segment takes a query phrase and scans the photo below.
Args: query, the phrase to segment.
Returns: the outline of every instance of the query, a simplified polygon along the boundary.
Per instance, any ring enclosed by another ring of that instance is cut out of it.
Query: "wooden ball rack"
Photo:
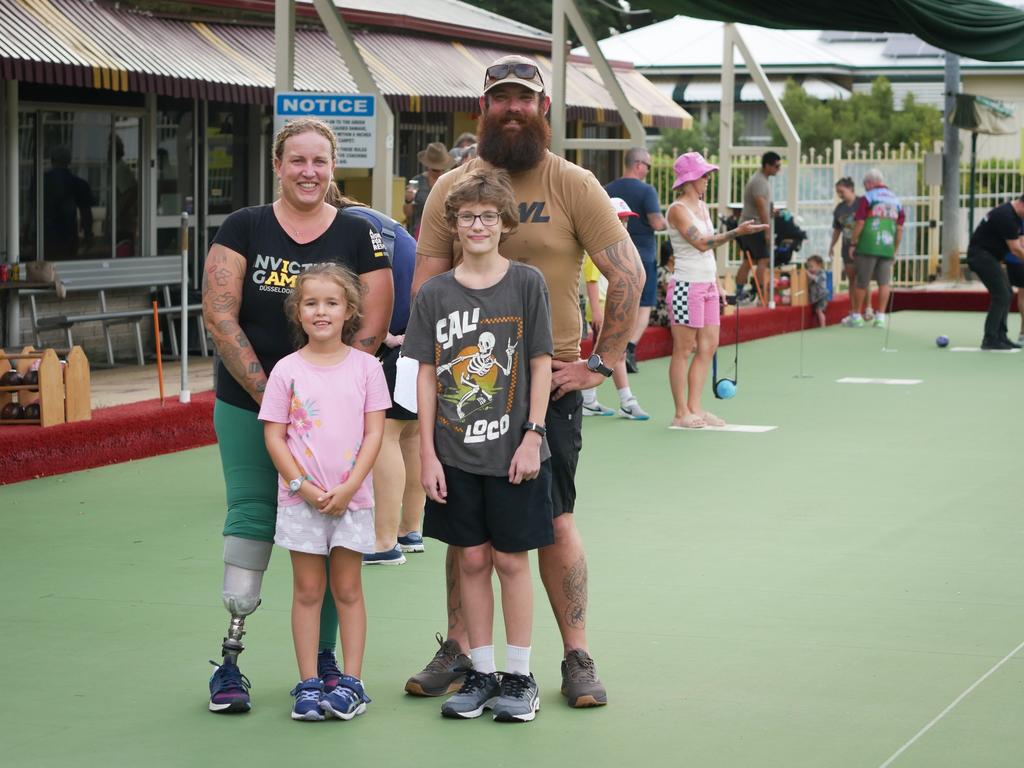
[[[23,376],[32,368],[35,361],[39,361],[37,383],[12,386],[0,386],[0,408],[13,401],[23,405],[38,401],[40,412],[39,419],[0,419],[0,425],[25,426],[36,425],[46,427],[64,423],[91,419],[91,404],[89,362],[81,347],[75,345],[62,360],[55,349],[47,349],[39,351],[28,345],[21,353],[6,353],[0,350],[0,376],[13,369]]]

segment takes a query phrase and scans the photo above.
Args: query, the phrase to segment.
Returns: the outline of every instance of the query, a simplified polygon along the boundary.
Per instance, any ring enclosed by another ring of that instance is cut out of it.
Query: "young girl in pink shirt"
[[[375,550],[371,468],[380,450],[386,410],[391,404],[381,365],[373,356],[349,346],[361,320],[360,284],[357,278],[338,264],[326,263],[311,266],[296,279],[294,288],[284,305],[303,347],[278,362],[270,373],[260,410],[268,452],[279,473],[278,502],[275,543],[290,550],[293,569],[292,631],[301,681],[292,692],[296,700],[290,717],[297,720],[323,720],[325,714],[347,720],[364,712],[369,701],[360,679],[366,632],[366,615],[361,584],[362,555]],[[338,609],[344,672],[337,686],[327,694],[317,672],[320,606],[326,591],[328,558],[331,593]]]

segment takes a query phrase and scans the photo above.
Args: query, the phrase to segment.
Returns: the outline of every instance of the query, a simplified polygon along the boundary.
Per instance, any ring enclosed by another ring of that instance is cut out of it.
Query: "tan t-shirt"
[[[580,356],[581,322],[578,289],[584,252],[598,253],[628,237],[612,208],[607,194],[592,173],[548,151],[536,168],[510,176],[519,207],[520,227],[499,246],[502,256],[537,267],[544,276],[550,294],[554,358],[565,361],[576,361]],[[449,259],[456,265],[461,257],[461,246],[444,219],[444,202],[450,187],[468,171],[492,167],[479,157],[443,175],[431,190],[423,214],[417,252],[421,256]]]

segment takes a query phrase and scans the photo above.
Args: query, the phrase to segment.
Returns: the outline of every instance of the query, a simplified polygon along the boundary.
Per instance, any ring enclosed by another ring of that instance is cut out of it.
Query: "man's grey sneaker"
[[[611,416],[615,414],[615,411],[602,405],[599,402],[595,401],[593,403],[589,403],[584,402],[582,408],[583,416]]]
[[[297,684],[290,694],[296,699],[291,713],[292,720],[313,721],[323,721],[324,717],[320,710],[321,700],[323,696],[323,689],[322,682],[317,678],[310,678]]]
[[[458,691],[463,683],[464,670],[472,667],[472,663],[468,656],[462,653],[459,644],[452,640],[445,640],[438,632],[436,639],[440,647],[432,659],[422,671],[410,677],[405,686],[405,691],[410,694],[421,696],[439,696]]]
[[[607,696],[605,688],[597,676],[594,661],[585,650],[576,649],[569,652],[561,664],[562,680],[561,693],[567,697],[569,706],[578,708],[583,707],[602,706],[607,704]]]
[[[360,680],[348,675],[342,675],[337,687],[329,693],[323,696],[319,704],[320,709],[329,716],[344,720],[350,720],[354,717],[364,713],[367,705],[371,700],[366,694]]]
[[[507,673],[503,673],[500,686],[500,694],[492,709],[494,720],[501,722],[528,722],[533,720],[540,707],[539,689],[533,675],[522,675]]]
[[[640,406],[636,398],[632,398],[627,401],[620,404],[619,415],[625,418],[633,420],[647,420],[651,417]]]
[[[404,553],[418,553],[426,551],[421,533],[415,531],[411,531],[406,535],[397,537],[398,548]]]
[[[459,690],[444,703],[441,708],[441,713],[444,717],[470,719],[478,717],[483,713],[484,709],[492,709],[495,702],[498,698],[500,692],[498,679],[496,673],[481,673],[471,668],[467,668],[460,671],[464,674],[464,680]]]

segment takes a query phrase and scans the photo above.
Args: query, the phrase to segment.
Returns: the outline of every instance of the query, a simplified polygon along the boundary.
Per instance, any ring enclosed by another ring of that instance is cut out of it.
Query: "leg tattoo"
[[[587,566],[585,557],[581,556],[577,561],[568,571],[563,580],[563,590],[568,601],[563,618],[568,626],[574,628],[581,628],[585,626],[587,603]]]
[[[446,558],[446,578],[447,596],[448,628],[450,633],[456,627],[462,624],[462,613],[461,590],[459,586],[458,561],[455,553],[449,548]]]

